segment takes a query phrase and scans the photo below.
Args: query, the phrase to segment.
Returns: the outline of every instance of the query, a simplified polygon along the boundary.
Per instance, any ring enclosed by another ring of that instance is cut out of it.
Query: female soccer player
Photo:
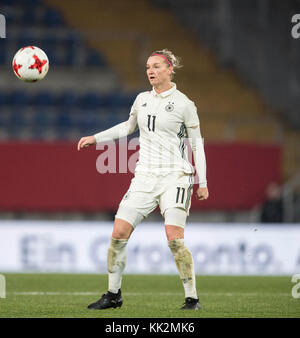
[[[185,137],[188,137],[193,153],[196,171],[199,178],[199,187],[197,191],[197,199],[202,200],[209,198],[206,177],[206,163],[198,116],[195,104],[176,88],[176,84],[171,81],[175,73],[174,69],[181,67],[178,58],[170,51],[165,49],[151,54],[146,63],[148,81],[153,87],[151,91],[143,92],[137,96],[131,110],[127,121],[94,135],[81,138],[78,144],[78,150],[100,142],[104,142],[129,135],[139,128],[140,134],[139,140],[140,144],[139,159],[136,166],[135,175],[127,192],[120,203],[115,219],[108,255],[108,292],[97,301],[89,305],[88,309],[102,309],[121,306],[123,302],[121,295],[122,274],[125,267],[127,254],[127,243],[135,227],[159,205],[163,217],[165,221],[165,229],[169,247],[173,255],[185,292],[185,302],[182,309],[192,309],[197,310],[201,308],[197,295],[193,257],[184,242],[184,229],[190,206],[193,187],[194,170],[187,157],[187,148],[184,142]]]

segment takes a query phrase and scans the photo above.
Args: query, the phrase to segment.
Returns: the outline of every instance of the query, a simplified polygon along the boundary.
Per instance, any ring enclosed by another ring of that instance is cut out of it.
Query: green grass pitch
[[[265,317],[269,318],[276,317],[300,317],[300,298],[293,298],[291,292],[293,285],[290,277],[226,276],[197,276],[197,288],[202,309],[198,311],[181,311],[180,307],[184,300],[183,288],[179,277],[175,275],[124,275],[122,293],[124,302],[122,308],[97,311],[87,309],[87,305],[97,300],[107,289],[107,275],[77,274],[4,274],[6,281],[6,298],[0,298],[0,318],[131,318],[194,318],[215,317],[222,318],[249,317],[256,318]]]

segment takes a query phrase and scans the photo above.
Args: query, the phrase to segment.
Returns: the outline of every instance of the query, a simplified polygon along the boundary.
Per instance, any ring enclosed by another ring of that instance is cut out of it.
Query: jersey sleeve
[[[194,103],[195,102],[190,101],[186,106],[184,112],[184,121],[185,125],[187,128],[192,127],[196,127],[200,125],[199,118],[197,113],[197,109]]]

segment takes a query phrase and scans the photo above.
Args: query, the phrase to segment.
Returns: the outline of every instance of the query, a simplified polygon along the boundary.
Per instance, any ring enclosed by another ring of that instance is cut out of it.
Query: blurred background
[[[283,227],[289,224],[299,225],[300,219],[300,39],[294,39],[291,34],[293,14],[300,13],[300,1],[294,0],[146,0],[81,1],[71,0],[0,0],[0,13],[6,17],[6,39],[0,39],[0,218],[2,223],[8,221],[36,220],[112,222],[119,203],[130,183],[132,173],[100,174],[96,169],[96,161],[102,150],[88,149],[77,153],[76,144],[82,136],[91,135],[126,120],[137,93],[150,89],[145,74],[145,62],[153,51],[168,48],[181,57],[184,67],[177,72],[174,82],[197,105],[207,159],[207,174],[210,199],[201,203],[194,198],[188,223],[193,224],[252,224],[275,223]],[[29,45],[39,46],[49,55],[50,67],[47,77],[39,83],[24,83],[16,78],[10,65],[17,50]],[[157,209],[146,221],[160,225],[163,221]],[[129,149],[128,156],[135,152]],[[118,153],[124,150],[119,146]]]

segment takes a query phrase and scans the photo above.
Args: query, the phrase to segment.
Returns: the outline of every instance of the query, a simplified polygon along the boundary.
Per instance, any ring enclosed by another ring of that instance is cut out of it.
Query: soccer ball
[[[48,71],[49,67],[49,61],[47,56],[45,52],[39,48],[34,46],[28,46],[20,49],[14,56],[12,64],[13,70],[16,76],[20,79],[27,82],[35,82],[43,79],[46,75]]]

